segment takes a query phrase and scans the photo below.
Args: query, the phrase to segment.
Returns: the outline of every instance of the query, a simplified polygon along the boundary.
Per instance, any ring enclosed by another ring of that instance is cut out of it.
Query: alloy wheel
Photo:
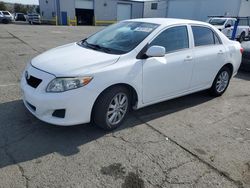
[[[106,120],[109,125],[115,125],[121,122],[125,116],[128,108],[128,98],[126,94],[124,93],[117,93],[112,99],[109,105],[106,117]]]
[[[229,73],[227,71],[223,71],[219,76],[216,83],[216,89],[218,93],[222,93],[227,87],[229,82]]]

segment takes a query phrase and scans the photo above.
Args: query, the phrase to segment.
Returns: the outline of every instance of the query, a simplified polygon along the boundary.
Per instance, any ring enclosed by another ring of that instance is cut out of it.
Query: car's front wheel
[[[127,88],[122,86],[116,86],[110,88],[102,93],[98,98],[95,104],[93,112],[93,122],[99,127],[105,130],[110,130],[108,131],[115,129],[121,125],[126,117],[129,111],[131,104],[130,96],[129,92]]]
[[[231,72],[229,68],[225,66],[225,67],[222,68],[218,73],[214,80],[212,87],[210,88],[210,92],[212,95],[218,97],[216,96],[221,96],[226,90],[230,82],[231,76]]]

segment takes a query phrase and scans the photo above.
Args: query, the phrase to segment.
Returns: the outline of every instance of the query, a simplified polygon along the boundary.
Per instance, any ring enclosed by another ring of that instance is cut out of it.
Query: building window
[[[153,10],[157,10],[158,4],[159,3],[151,3],[151,9]]]

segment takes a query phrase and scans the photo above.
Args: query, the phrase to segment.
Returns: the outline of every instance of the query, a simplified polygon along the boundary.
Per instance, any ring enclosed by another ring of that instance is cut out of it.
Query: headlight
[[[94,77],[90,77],[86,76],[88,77],[76,78],[56,78],[49,83],[47,87],[46,92],[62,92],[70,90],[79,88],[84,86],[88,84],[93,78]]]

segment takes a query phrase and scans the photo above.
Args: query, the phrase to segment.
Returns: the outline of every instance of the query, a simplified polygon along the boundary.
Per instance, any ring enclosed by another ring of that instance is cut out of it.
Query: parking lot
[[[81,40],[102,27],[79,27],[16,25],[0,25],[0,187],[6,188],[12,187],[103,187],[142,188],[146,187],[183,188],[195,187],[200,188],[229,188],[233,187],[246,188],[250,187],[250,72],[241,72],[233,79],[226,93],[221,98],[212,98],[205,92],[201,92],[148,107],[131,113],[123,126],[112,132],[105,132],[89,124],[70,127],[60,127],[47,124],[36,119],[27,111],[22,103],[19,85],[20,76],[27,62],[33,57],[44,51],[56,46]]]

